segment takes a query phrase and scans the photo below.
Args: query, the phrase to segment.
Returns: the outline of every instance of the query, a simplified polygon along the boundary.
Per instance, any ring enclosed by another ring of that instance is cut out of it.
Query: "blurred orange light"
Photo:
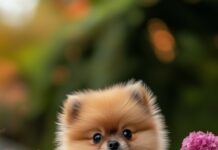
[[[173,45],[174,41],[174,40],[172,36],[169,32],[162,30],[160,30],[153,33],[153,40],[155,41],[154,43],[156,48],[164,52],[172,51],[174,47],[173,48],[174,44]]]
[[[17,67],[15,63],[9,60],[4,59],[0,59],[0,104],[3,104],[11,108],[20,108],[21,105],[23,109],[24,108],[25,108],[28,92],[25,83],[20,79],[20,75]]]
[[[148,29],[150,40],[154,48],[155,54],[159,60],[163,61],[164,62],[170,62],[174,60],[175,58],[175,40],[173,36],[168,29],[168,28],[164,22],[158,19],[153,19],[149,21],[148,25]]]
[[[0,87],[2,87],[6,85],[10,82],[10,80],[16,77],[17,73],[17,69],[16,64],[8,60],[2,59],[0,57]]]
[[[89,11],[90,11],[91,5],[89,0],[73,0],[70,2],[65,3],[60,1],[61,0],[58,0],[61,7],[62,8],[65,15],[70,18],[73,19],[77,20],[82,18],[88,15]]]

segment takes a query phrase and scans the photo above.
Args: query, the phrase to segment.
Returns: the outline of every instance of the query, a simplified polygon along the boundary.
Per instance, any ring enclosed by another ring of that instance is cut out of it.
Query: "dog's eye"
[[[123,135],[126,139],[130,140],[132,137],[132,132],[128,129],[124,129],[123,131]]]
[[[102,135],[99,133],[95,133],[97,134],[94,134],[93,138],[93,142],[96,144],[98,144],[102,139]]]

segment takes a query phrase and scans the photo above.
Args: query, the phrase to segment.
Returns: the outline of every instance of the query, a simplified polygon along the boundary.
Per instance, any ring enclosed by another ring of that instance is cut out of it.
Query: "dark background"
[[[125,82],[131,79],[142,80],[154,91],[162,111],[165,116],[171,141],[171,150],[178,150],[184,137],[191,131],[211,131],[218,135],[218,100],[217,96],[218,90],[218,2],[214,0],[88,0],[33,0],[12,0],[5,2],[0,0],[0,150],[23,150],[50,150],[54,149],[54,141],[56,116],[66,95],[75,90],[90,88],[96,89],[120,82]]]

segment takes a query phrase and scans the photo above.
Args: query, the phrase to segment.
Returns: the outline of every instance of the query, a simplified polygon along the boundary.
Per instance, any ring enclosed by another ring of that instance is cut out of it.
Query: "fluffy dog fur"
[[[168,140],[162,116],[156,104],[152,93],[141,81],[137,82],[131,81],[126,84],[120,84],[101,90],[90,90],[82,92],[77,92],[68,96],[68,99],[64,102],[63,111],[59,116],[58,129],[56,136],[57,146],[56,150],[166,150]],[[96,133],[101,134],[100,140],[96,143],[93,138]],[[118,145],[113,148],[111,148],[108,143],[115,140]],[[131,134],[130,138],[125,137],[125,129],[129,130]]]

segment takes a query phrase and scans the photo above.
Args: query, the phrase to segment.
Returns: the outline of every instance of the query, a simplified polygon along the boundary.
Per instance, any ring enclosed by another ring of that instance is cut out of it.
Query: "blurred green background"
[[[158,98],[158,102],[165,116],[171,141],[170,150],[178,150],[184,137],[191,131],[196,130],[211,131],[218,134],[218,46],[218,0],[212,0],[84,0],[0,0],[0,150],[54,150],[54,139],[56,116],[62,102],[71,91],[89,88],[101,88],[119,82],[123,82],[133,78],[142,80],[149,85]]]

